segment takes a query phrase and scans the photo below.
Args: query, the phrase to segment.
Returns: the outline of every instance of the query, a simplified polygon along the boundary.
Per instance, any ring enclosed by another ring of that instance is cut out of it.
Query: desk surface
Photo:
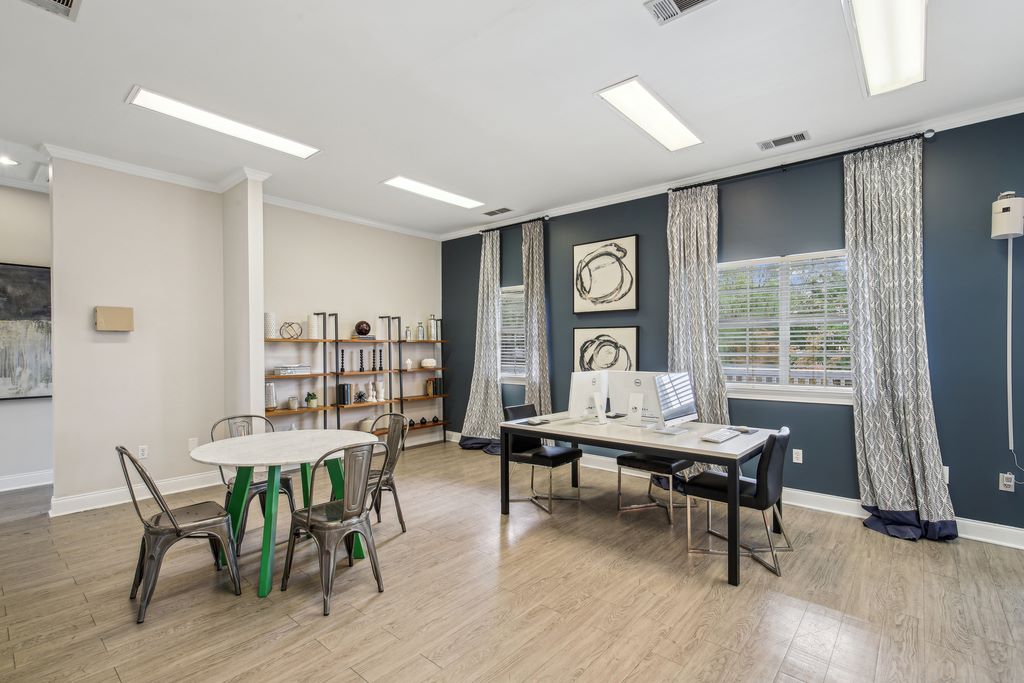
[[[250,435],[225,439],[208,443],[193,449],[190,455],[193,460],[206,464],[236,467],[260,467],[276,465],[298,465],[314,462],[327,452],[338,448],[378,442],[378,438],[370,433],[351,430],[318,429],[314,430],[290,430]]]
[[[530,425],[524,419],[500,423],[502,427],[513,427],[519,433],[536,433],[538,437],[544,437],[599,445],[603,442],[616,449],[633,448],[643,451],[645,447],[724,459],[744,460],[753,453],[761,449],[770,434],[775,434],[776,430],[758,428],[750,433],[742,434],[720,444],[700,440],[702,435],[729,426],[725,425],[691,422],[684,425],[685,431],[676,435],[662,434],[646,428],[626,425],[621,420],[609,419],[606,424],[599,424],[590,419],[577,420],[568,418],[568,413],[558,413],[541,417],[549,419],[548,424]]]

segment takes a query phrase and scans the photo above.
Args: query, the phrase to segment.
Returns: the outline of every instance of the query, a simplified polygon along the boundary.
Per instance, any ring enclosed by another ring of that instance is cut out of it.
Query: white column
[[[264,372],[263,310],[264,306],[263,275],[263,182],[270,175],[244,167],[221,185],[227,188],[223,192],[224,328],[225,414],[264,414],[263,382]]]

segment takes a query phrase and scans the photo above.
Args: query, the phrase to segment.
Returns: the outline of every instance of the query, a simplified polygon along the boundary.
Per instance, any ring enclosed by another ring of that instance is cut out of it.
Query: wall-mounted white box
[[[95,329],[98,331],[112,331],[129,332],[134,330],[134,309],[130,307],[95,306]]]

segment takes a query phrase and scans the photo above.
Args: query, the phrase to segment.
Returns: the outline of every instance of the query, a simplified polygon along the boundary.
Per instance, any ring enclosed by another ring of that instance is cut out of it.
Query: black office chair
[[[768,547],[755,547],[739,543],[745,553],[777,575],[782,576],[777,553],[794,549],[784,527],[779,506],[783,485],[783,467],[789,442],[790,434],[788,427],[782,427],[777,434],[769,436],[759,457],[756,478],[740,477],[740,506],[761,511],[768,540]],[[727,477],[723,472],[705,471],[684,482],[683,489],[687,496],[705,499],[707,503],[707,534],[727,540],[727,536],[710,528],[710,501],[727,503]],[[687,540],[690,553],[725,554],[725,551],[710,548],[710,538],[708,548],[694,548],[691,541],[690,509],[687,505]],[[769,519],[769,511],[774,512],[786,543],[786,547],[777,547],[773,540]],[[773,561],[771,565],[758,554],[770,551]]]
[[[511,438],[509,461],[531,465],[530,491],[532,496],[526,498],[510,499],[510,502],[531,502],[549,514],[552,514],[553,500],[575,500],[580,503],[580,490],[578,485],[575,498],[553,496],[553,469],[578,460],[582,457],[582,450],[575,448],[544,445],[540,438],[514,435]],[[549,483],[546,508],[534,488],[535,466],[549,468]],[[536,406],[531,404],[504,407],[504,414],[506,421],[521,420],[537,416]]]
[[[657,507],[665,508],[670,526],[674,524],[674,508],[683,507],[685,503],[674,503],[673,498],[673,490],[675,486],[675,479],[680,473],[693,465],[692,461],[675,457],[644,453],[633,452],[620,455],[616,457],[618,474],[617,487],[617,511],[633,511]],[[640,470],[649,473],[647,496],[651,502],[622,506],[622,467]],[[652,495],[652,487],[656,475],[661,480],[667,480],[668,503],[659,500]]]

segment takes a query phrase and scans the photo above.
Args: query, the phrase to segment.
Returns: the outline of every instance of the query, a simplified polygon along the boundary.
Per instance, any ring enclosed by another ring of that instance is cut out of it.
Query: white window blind
[[[849,341],[849,314],[845,251],[835,251],[719,264],[719,350],[727,382],[792,386],[852,387]]]
[[[524,377],[526,352],[525,345],[525,314],[524,291],[523,286],[511,286],[501,288],[500,303],[501,322],[500,335],[500,356],[501,376],[506,377]]]

